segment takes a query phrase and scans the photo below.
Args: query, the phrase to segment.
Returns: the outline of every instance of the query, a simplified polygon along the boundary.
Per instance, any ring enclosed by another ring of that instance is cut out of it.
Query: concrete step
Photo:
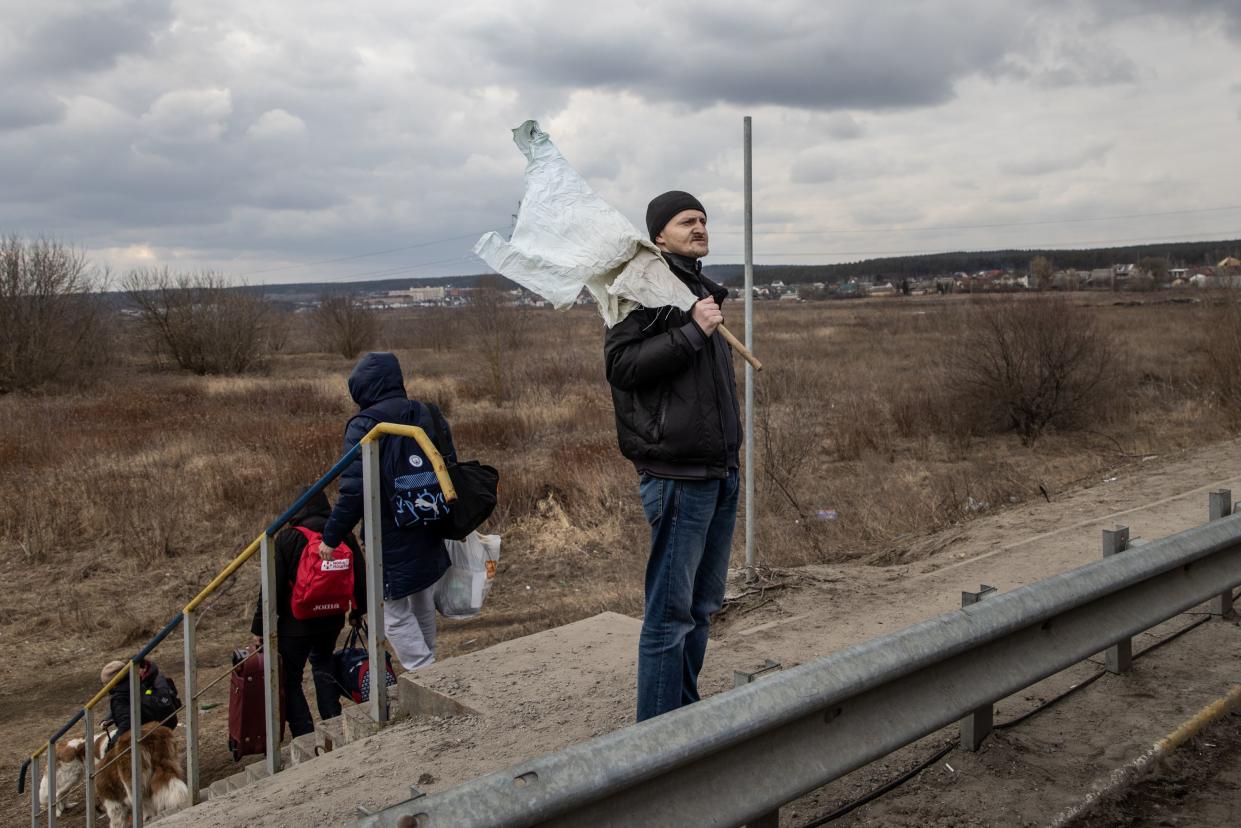
[[[270,775],[267,769],[265,760],[249,765],[245,770],[245,784],[248,785],[266,778]]]
[[[313,732],[293,738],[287,747],[289,751],[289,762],[292,767],[317,757],[317,734]]]
[[[205,792],[205,800],[210,800],[224,795],[230,791],[229,783],[227,778],[217,780],[208,787]]]
[[[338,716],[331,719],[321,721],[315,726],[316,746],[320,753],[330,752],[336,747],[345,745],[345,739],[342,718]]]
[[[313,732],[292,739],[280,748],[281,769],[302,764],[343,745],[375,735],[388,723],[381,725],[369,719],[369,705],[345,705],[340,716],[317,723]],[[212,783],[203,791],[207,800],[248,786],[269,776],[265,760],[260,758],[240,771]],[[400,702],[399,687],[387,688],[389,696],[390,722],[405,718],[406,714]]]

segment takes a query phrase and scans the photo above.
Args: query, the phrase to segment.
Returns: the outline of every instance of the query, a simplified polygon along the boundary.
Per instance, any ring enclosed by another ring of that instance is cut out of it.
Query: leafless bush
[[[267,316],[265,331],[268,347],[272,353],[285,353],[291,350],[291,337],[296,321],[294,313],[286,308],[272,307]]]
[[[464,311],[453,307],[420,307],[399,313],[399,323],[385,325],[383,340],[385,347],[393,350],[412,349],[426,349],[438,351],[452,351],[457,344],[457,338],[460,334]]]
[[[137,307],[140,320],[159,348],[172,358],[178,366],[197,374],[236,374],[262,367],[272,344],[265,328],[271,312],[271,306],[260,294],[232,285],[221,275],[210,272],[191,274],[174,274],[165,269],[142,269],[130,272],[123,280],[123,288],[129,299]]]
[[[1047,426],[1069,429],[1083,425],[1106,401],[1115,354],[1107,334],[1098,327],[1096,314],[1061,297],[1041,296],[1021,300],[1010,298],[975,302],[963,313],[961,331],[948,355],[948,382],[973,415],[977,425],[1017,432],[1026,446],[1034,443]]]
[[[324,297],[314,312],[314,318],[319,328],[327,336],[333,351],[351,360],[363,351],[373,348],[378,338],[380,324],[377,312],[363,303],[355,294],[333,294]]]
[[[1219,292],[1207,310],[1208,323],[1202,327],[1202,349],[1205,354],[1205,376],[1206,384],[1231,422],[1236,423],[1241,422],[1241,292],[1233,288]]]
[[[29,388],[62,379],[74,371],[97,368],[110,354],[106,312],[100,297],[92,292],[97,286],[97,276],[89,271],[84,254],[59,242],[47,240],[25,241],[15,236],[0,239],[0,393]]]
[[[499,407],[510,395],[510,356],[523,345],[531,317],[528,310],[513,304],[505,288],[506,282],[499,277],[483,278],[477,288],[472,291],[466,311],[467,329],[483,359],[490,383],[490,395],[494,404]]]

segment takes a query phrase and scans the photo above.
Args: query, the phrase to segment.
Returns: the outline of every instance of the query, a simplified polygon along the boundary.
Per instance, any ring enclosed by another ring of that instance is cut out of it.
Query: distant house
[[[1096,289],[1103,288],[1112,288],[1118,277],[1113,267],[1106,267],[1104,268],[1095,268],[1088,272],[1085,278],[1082,282],[1083,287]]]
[[[1076,270],[1070,269],[1055,272],[1052,276],[1052,287],[1057,290],[1071,291],[1080,289],[1083,281],[1082,273]]]
[[[446,297],[446,289],[442,286],[434,286],[432,287],[413,287],[408,289],[407,294],[409,301],[416,303],[442,302]]]

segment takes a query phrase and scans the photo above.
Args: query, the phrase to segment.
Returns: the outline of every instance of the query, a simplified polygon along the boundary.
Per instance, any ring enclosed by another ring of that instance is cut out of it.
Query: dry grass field
[[[310,326],[295,323],[289,341],[260,375],[199,378],[158,365],[140,348],[86,385],[0,396],[0,535],[11,563],[0,609],[0,644],[9,662],[0,674],[0,760],[10,769],[95,691],[100,664],[134,651],[338,456],[343,425],[353,409],[344,383],[352,364],[309,340]],[[1164,295],[1072,295],[1070,303],[1087,309],[1115,351],[1104,402],[1085,411],[1073,429],[1052,428],[1028,446],[1017,435],[980,428],[951,380],[952,364],[969,317],[965,297],[756,304],[755,350],[768,366],[756,382],[757,551],[760,564],[779,568],[824,561],[882,564],[919,556],[919,537],[980,513],[1102,482],[1117,467],[1221,439],[1236,427],[1219,354],[1222,311],[1210,302],[1174,302]],[[646,537],[633,468],[619,455],[602,363],[603,326],[592,309],[563,312],[529,310],[503,340],[503,368],[497,380],[467,310],[431,309],[387,312],[381,345],[399,354],[411,396],[439,403],[450,421],[461,458],[485,460],[501,470],[500,506],[488,527],[505,538],[499,576],[483,618],[443,625],[441,655],[448,656],[607,610],[639,615]],[[210,606],[201,628],[204,663],[226,666],[226,652],[245,642],[258,581],[252,563]],[[180,670],[180,636],[175,634],[153,657],[167,670]],[[215,765],[223,766],[222,733],[209,733]],[[724,312],[739,333],[740,306]],[[743,536],[739,524],[733,562],[740,563]]]

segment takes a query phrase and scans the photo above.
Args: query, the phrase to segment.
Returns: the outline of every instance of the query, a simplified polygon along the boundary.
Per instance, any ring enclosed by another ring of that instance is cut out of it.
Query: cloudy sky
[[[314,2],[310,0],[0,0],[0,234],[50,235],[86,248],[96,264],[217,270],[252,283],[477,273],[486,269],[468,250],[482,231],[507,228],[523,188],[523,161],[509,130],[534,117],[597,191],[640,225],[647,199],[668,188],[699,193],[711,216],[713,263],[742,260],[742,116],[754,116],[756,262],[836,262],[888,254],[1002,247],[1069,246],[1241,236],[1241,0],[788,0],[691,2],[504,0]]]

